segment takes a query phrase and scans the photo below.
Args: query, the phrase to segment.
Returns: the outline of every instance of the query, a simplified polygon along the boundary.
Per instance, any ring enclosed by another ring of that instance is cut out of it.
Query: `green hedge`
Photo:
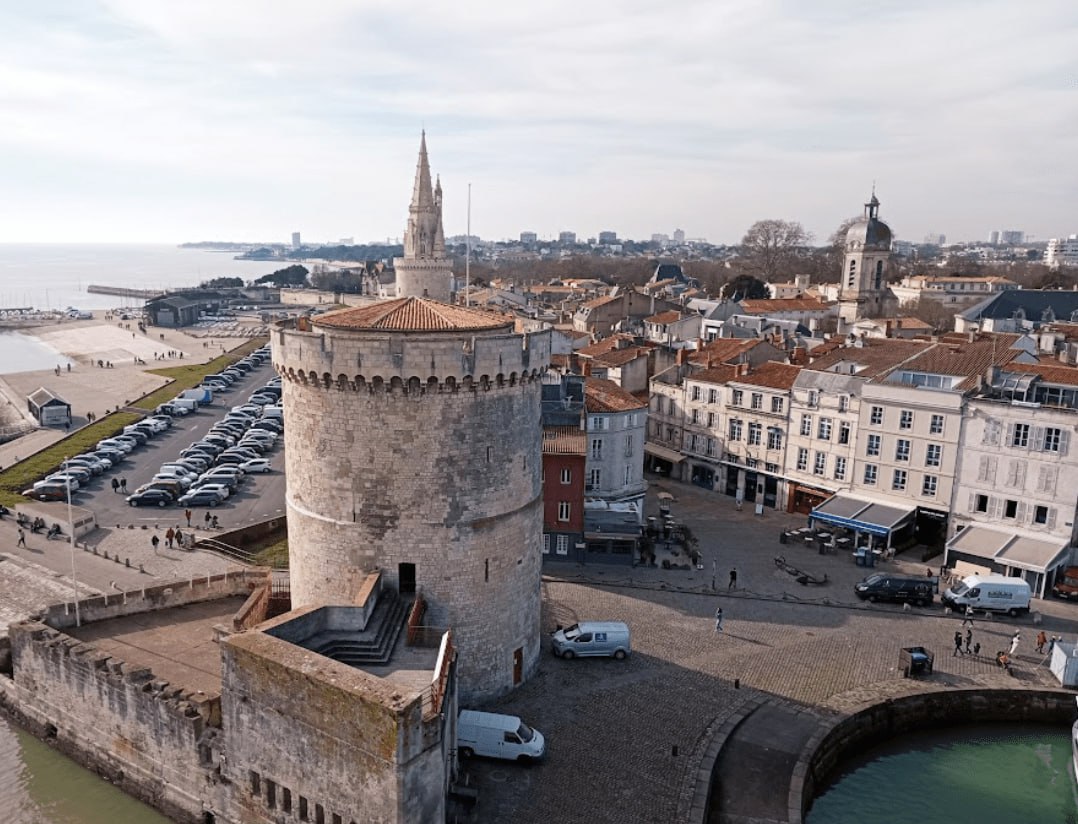
[[[124,427],[140,420],[145,415],[135,412],[120,411],[110,414],[95,422],[81,428],[54,444],[0,472],[0,503],[9,506],[27,502],[20,493],[59,468],[64,458],[92,450],[99,441],[120,433]],[[253,338],[208,363],[169,367],[151,371],[156,374],[171,378],[171,382],[133,402],[129,407],[150,410],[174,397],[181,391],[198,386],[206,375],[214,374],[243,358],[266,343],[267,338]]]

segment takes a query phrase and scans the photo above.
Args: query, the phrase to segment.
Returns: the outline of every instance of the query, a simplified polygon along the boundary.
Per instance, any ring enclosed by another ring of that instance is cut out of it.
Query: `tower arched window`
[[[847,282],[847,286],[850,288],[854,288],[856,281],[856,267],[857,265],[856,260],[850,260]]]
[[[884,264],[882,260],[878,260],[876,263],[874,281],[874,288],[878,290],[881,288],[882,284],[883,268]]]

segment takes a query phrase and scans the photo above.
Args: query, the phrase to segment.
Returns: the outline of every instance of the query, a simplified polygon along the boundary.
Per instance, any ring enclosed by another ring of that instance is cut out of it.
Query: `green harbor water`
[[[847,762],[830,786],[815,801],[806,819],[807,824],[862,824],[880,822],[898,824],[1078,824],[1078,793],[1073,772],[1069,728],[1000,724],[917,733],[898,737]]]
[[[170,820],[162,816],[149,807],[131,798],[109,783],[0,718],[0,821],[4,824],[169,824]]]

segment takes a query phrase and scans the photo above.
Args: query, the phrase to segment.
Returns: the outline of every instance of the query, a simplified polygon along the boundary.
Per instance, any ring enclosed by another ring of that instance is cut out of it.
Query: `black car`
[[[251,429],[260,429],[274,432],[280,435],[283,431],[283,426],[276,420],[269,418],[263,418],[251,425]]]
[[[179,499],[179,504],[186,507],[191,506],[202,506],[215,507],[221,502],[221,498],[218,492],[213,490],[196,488],[191,490]]]
[[[171,505],[174,500],[174,496],[170,492],[160,489],[148,488],[143,491],[135,493],[126,499],[129,505],[134,507],[155,505],[161,507],[165,507]]]
[[[220,454],[225,448],[224,446],[204,440],[191,444],[190,448],[203,451],[213,456]]]
[[[240,455],[224,453],[217,457],[215,461],[215,466],[238,465],[250,459]]]
[[[934,598],[935,580],[927,577],[914,577],[877,573],[869,576],[855,585],[855,592],[859,599],[873,601],[910,602],[918,606],[932,603]]]

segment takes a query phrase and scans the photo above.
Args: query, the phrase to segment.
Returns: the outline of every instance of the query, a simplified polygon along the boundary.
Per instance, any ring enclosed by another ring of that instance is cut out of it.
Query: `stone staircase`
[[[366,629],[359,632],[337,631],[325,631],[312,643],[304,645],[310,650],[351,666],[363,666],[382,665],[387,664],[397,640],[406,622],[412,603],[412,598],[403,599],[394,591],[386,589],[381,592]]]

